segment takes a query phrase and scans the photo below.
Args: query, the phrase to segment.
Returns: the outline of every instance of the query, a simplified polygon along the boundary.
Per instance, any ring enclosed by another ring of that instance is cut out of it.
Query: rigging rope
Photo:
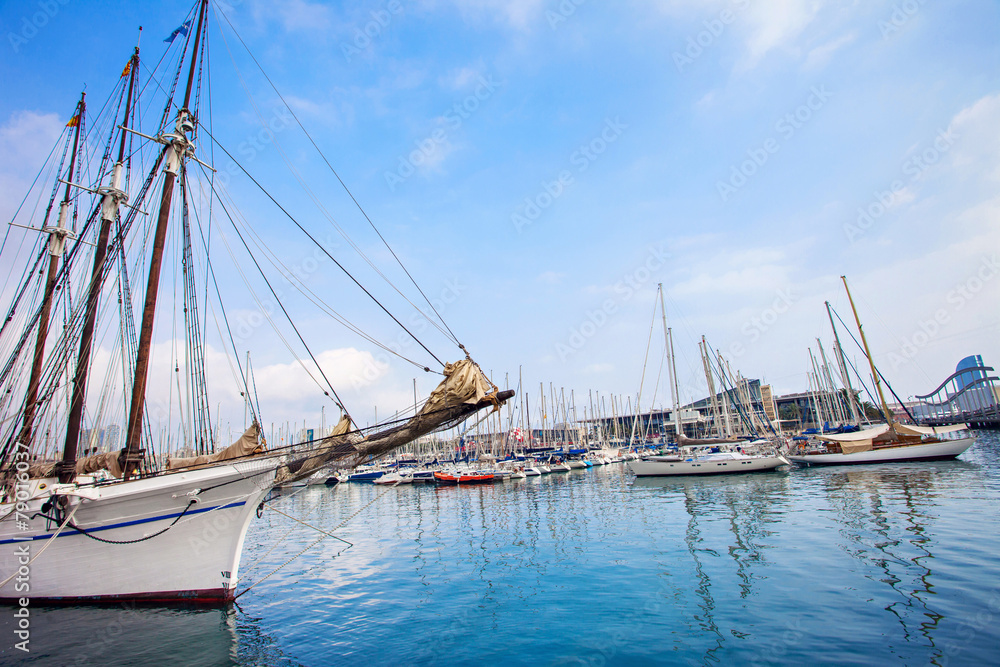
[[[337,179],[388,250],[445,328],[452,341],[465,352],[465,348],[409,272],[350,190],[329,161],[265,71],[221,8],[217,9],[212,8],[223,17],[265,78],[296,122],[303,133],[316,150],[320,157]],[[424,313],[413,304],[371,263],[365,255],[358,251],[388,283],[409,303],[422,314]],[[437,328],[441,330],[437,323],[424,315],[427,320]],[[341,231],[352,246],[353,242]]]
[[[329,532],[320,531],[323,535],[298,553],[291,557],[278,567],[245,589],[234,597],[234,599],[238,598],[282,569],[314,546],[328,537],[336,537],[331,533],[342,527],[397,486],[400,482],[388,486],[388,487],[374,498],[340,523]]]

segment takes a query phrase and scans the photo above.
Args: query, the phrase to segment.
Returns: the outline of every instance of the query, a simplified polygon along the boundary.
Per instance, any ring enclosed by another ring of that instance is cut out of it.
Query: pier
[[[983,365],[981,361],[973,365],[961,366],[934,391],[926,395],[914,397],[919,401],[913,408],[913,415],[922,425],[937,426],[967,423],[973,428],[985,428],[996,429],[1000,428],[1000,378],[992,374],[995,368]]]

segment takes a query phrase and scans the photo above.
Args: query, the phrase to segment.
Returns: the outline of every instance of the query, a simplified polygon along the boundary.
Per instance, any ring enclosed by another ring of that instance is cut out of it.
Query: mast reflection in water
[[[513,664],[884,664],[996,664],[1000,635],[1000,443],[996,433],[979,433],[976,446],[957,461],[843,468],[811,468],[741,476],[636,480],[620,464],[476,487],[341,485],[335,488],[313,487],[274,500],[275,507],[347,542],[327,538],[237,600],[240,607],[226,610],[87,608],[32,608],[32,664],[178,664],[215,665],[468,664],[491,661]],[[248,534],[245,559],[252,584],[316,541],[317,531],[267,510]],[[11,638],[13,617],[1,614],[0,632]],[[18,660],[7,641],[0,662]]]

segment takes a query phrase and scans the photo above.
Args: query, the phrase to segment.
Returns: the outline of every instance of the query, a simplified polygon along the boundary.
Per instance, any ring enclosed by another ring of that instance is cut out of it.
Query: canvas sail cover
[[[429,396],[421,412],[422,415],[432,413],[453,405],[461,403],[474,404],[480,401],[490,393],[491,389],[486,378],[476,364],[467,358],[453,363],[447,363],[443,370],[444,380]]]
[[[846,442],[839,443],[843,454],[851,454],[863,452],[872,450],[873,444],[873,439],[866,439],[866,440]]]
[[[90,474],[102,470],[107,470],[116,480],[122,477],[123,471],[119,461],[119,451],[115,451],[93,455],[76,461],[76,474]],[[30,478],[43,478],[56,476],[57,461],[43,461],[30,465],[28,472]]]
[[[845,443],[849,445],[852,443],[867,443],[870,449],[872,439],[889,432],[889,427],[886,423],[876,427],[855,432],[839,434],[818,434],[814,437],[821,440],[839,443],[843,446]]]
[[[419,413],[404,423],[371,433],[363,438],[358,432],[350,430],[351,420],[345,416],[332,434],[321,440],[313,453],[297,460],[289,461],[278,469],[275,484],[289,483],[306,477],[323,467],[353,467],[364,461],[379,457],[428,433],[460,422],[478,410],[490,406],[496,409],[513,395],[512,391],[494,392],[488,380],[477,365],[468,358],[454,363],[446,364],[443,371],[445,378],[430,395]]]
[[[960,424],[936,427],[930,427],[900,424],[896,424],[895,427],[898,433],[910,435],[935,435],[949,433],[962,430],[966,430],[968,428],[966,424]]]
[[[259,427],[255,421],[236,442],[214,454],[183,458],[179,457],[172,457],[167,459],[167,470],[191,467],[202,466],[208,464],[252,455],[264,451],[259,439]]]

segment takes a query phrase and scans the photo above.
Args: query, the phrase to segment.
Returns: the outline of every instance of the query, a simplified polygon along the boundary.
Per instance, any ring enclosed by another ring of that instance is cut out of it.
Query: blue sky
[[[663,283],[678,356],[682,401],[701,398],[705,382],[695,342],[703,335],[745,375],[771,382],[779,393],[804,390],[817,336],[831,349],[825,299],[847,320],[849,309],[838,276],[848,277],[878,363],[902,397],[932,391],[968,353],[998,365],[1000,210],[1000,5],[982,0],[863,2],[825,0],[610,2],[570,0],[438,0],[335,3],[228,0],[222,7],[309,131],[473,356],[499,381],[523,367],[525,382],[577,390],[634,395],[638,389],[658,281]],[[143,25],[143,60],[155,64],[169,35],[190,9],[189,2],[129,3],[5,2],[0,66],[7,93],[0,100],[0,208],[8,220],[86,83],[94,98],[103,100],[129,55],[138,25]],[[227,43],[265,120],[283,123],[280,101],[240,53],[231,30],[212,16],[213,107],[220,140],[250,159],[248,165],[326,234],[331,232],[292,185],[278,179],[280,155],[274,143],[249,144],[261,128],[232,69]],[[375,363],[377,350],[291,300],[345,401],[360,422],[412,402],[412,366]],[[277,142],[314,185],[340,223],[380,263],[392,264],[336,182],[295,130],[277,132]],[[264,377],[273,377],[273,420],[314,419],[323,403],[259,330],[248,338]],[[398,333],[322,260],[308,282],[384,341]],[[253,222],[289,265],[309,259],[312,249],[250,206]],[[443,337],[427,335],[431,348],[445,359],[461,356]],[[341,240],[336,255],[355,267],[359,261]],[[420,394],[437,383],[418,373]]]

